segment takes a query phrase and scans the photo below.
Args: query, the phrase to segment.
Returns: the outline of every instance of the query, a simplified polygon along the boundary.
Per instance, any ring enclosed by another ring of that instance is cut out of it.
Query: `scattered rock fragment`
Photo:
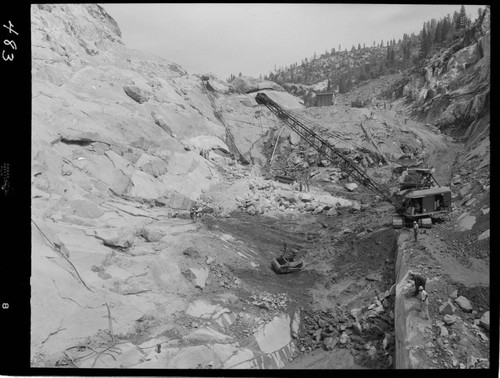
[[[444,315],[451,315],[455,313],[456,309],[456,308],[449,300],[439,307],[439,314]]]
[[[184,255],[190,258],[197,259],[195,258],[200,258],[201,256],[199,251],[193,247],[188,247],[183,251],[183,255]]]
[[[456,299],[455,298],[455,303],[465,312],[472,312],[473,309],[471,304],[469,300],[465,297],[463,296],[461,296]]]
[[[327,337],[324,339],[324,343],[325,349],[330,351],[334,349],[334,348],[338,342],[339,341],[337,337]]]
[[[140,231],[140,235],[148,242],[157,242],[161,240],[165,235],[165,232],[158,228],[150,227],[151,226],[146,226]]]
[[[483,341],[488,341],[488,337],[483,333],[478,331],[477,333],[478,335],[482,340]]]
[[[193,282],[197,288],[204,289],[209,275],[209,270],[206,268],[199,268],[201,269],[193,268],[189,268],[193,281]]]
[[[150,97],[150,96],[149,92],[136,86],[130,85],[126,86],[123,87],[123,88],[126,94],[131,98],[137,102],[141,104],[148,101]]]
[[[440,328],[440,336],[443,337],[448,337],[449,335],[449,333],[446,327],[442,326]]]
[[[489,331],[490,329],[490,312],[488,311],[486,312],[485,312],[479,321],[479,324],[484,328]]]
[[[443,317],[444,324],[450,325],[456,322],[457,318],[455,315],[448,315],[448,314]]]
[[[345,183],[345,188],[349,191],[351,192],[355,190],[358,186],[356,183],[347,183],[346,185]]]
[[[359,321],[356,320],[353,324],[352,331],[357,335],[361,335],[362,333],[362,328],[359,322]]]
[[[340,337],[339,341],[341,344],[345,344],[347,342],[348,338],[348,336],[346,332],[342,332],[341,336]]]
[[[490,237],[490,229],[489,229],[485,231],[478,236],[478,241],[480,241],[486,239]]]
[[[350,312],[352,316],[356,319],[359,317],[362,312],[362,309],[358,308],[355,308],[350,311]]]
[[[371,274],[370,274],[365,278],[369,281],[380,281],[380,276],[377,274],[373,273]]]

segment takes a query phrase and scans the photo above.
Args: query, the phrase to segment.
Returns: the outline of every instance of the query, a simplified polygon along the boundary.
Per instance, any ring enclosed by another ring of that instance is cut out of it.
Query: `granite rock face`
[[[228,83],[211,75],[209,86],[205,87],[200,75],[189,74],[179,65],[154,55],[127,48],[123,43],[119,26],[103,7],[93,4],[37,4],[31,6],[32,76],[32,250],[31,343],[32,361],[41,360],[53,367],[64,350],[108,327],[107,306],[117,335],[133,333],[147,319],[165,319],[171,314],[181,312],[187,305],[185,295],[205,287],[209,271],[185,260],[181,252],[195,236],[196,227],[189,218],[189,210],[205,191],[223,179],[217,165],[225,164],[240,155],[251,161],[266,161],[262,151],[268,130],[276,126],[255,102],[254,94],[236,94]],[[126,367],[143,359],[142,352],[132,345],[125,344],[120,347],[125,360],[111,356],[96,360],[95,367]],[[279,91],[282,101],[297,102],[297,98]],[[194,274],[194,285],[181,274],[186,270]],[[256,129],[258,118],[257,112],[263,118]]]

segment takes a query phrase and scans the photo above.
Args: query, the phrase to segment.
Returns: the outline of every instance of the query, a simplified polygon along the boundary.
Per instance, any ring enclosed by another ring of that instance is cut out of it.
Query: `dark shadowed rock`
[[[187,247],[183,252],[184,255],[191,258],[196,259],[196,258],[200,258],[201,256],[199,251],[193,247]]]
[[[153,117],[155,124],[159,126],[166,132],[171,136],[173,136],[172,130],[170,128],[162,115],[152,110],[151,115]]]
[[[150,96],[150,92],[146,90],[138,87],[129,85],[130,86],[124,86],[123,88],[126,94],[131,98],[137,102],[141,104],[149,100]]]
[[[444,315],[453,315],[456,310],[456,308],[449,300],[439,307],[439,314]]]

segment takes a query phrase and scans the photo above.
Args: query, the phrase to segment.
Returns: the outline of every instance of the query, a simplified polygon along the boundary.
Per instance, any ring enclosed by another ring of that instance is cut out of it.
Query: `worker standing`
[[[423,289],[425,289],[427,278],[417,273],[411,272],[409,274],[410,279],[414,281],[415,289],[413,295],[416,296],[420,293],[419,292],[420,287]]]
[[[418,235],[419,231],[418,233],[419,227],[417,221],[414,221],[413,226],[414,236],[414,240],[416,243],[418,239]]]
[[[304,188],[306,192],[309,192],[310,190],[310,184],[309,186],[311,172],[310,169],[307,169],[305,173],[304,180]]]
[[[428,307],[428,295],[421,285],[418,289],[419,291],[418,297],[420,300],[421,305],[420,310],[421,317],[424,319],[428,319],[429,318]]]

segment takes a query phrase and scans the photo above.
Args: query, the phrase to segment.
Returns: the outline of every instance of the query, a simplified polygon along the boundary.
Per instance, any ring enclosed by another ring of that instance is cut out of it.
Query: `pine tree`
[[[459,29],[459,14],[456,10],[453,15],[451,26],[452,30],[456,30]]]
[[[420,38],[420,42],[419,57],[420,59],[424,59],[426,57],[430,50],[430,36],[427,30],[426,31],[425,22],[422,30]]]
[[[439,21],[436,26],[436,29],[434,39],[434,43],[437,44],[441,44],[443,40],[442,37],[442,21]]]
[[[463,5],[462,4],[457,20],[456,29],[464,29],[467,27],[469,19],[468,18],[465,10],[465,6]]]

